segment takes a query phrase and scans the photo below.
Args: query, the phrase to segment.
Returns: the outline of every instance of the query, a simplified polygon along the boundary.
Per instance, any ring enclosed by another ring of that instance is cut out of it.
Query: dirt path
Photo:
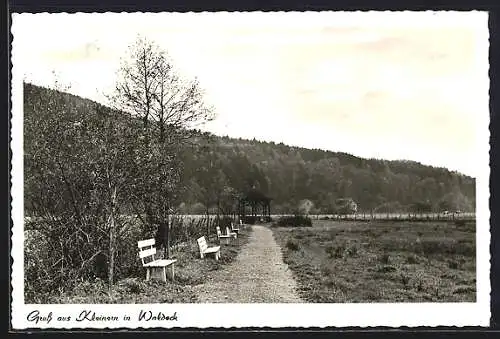
[[[207,282],[195,288],[199,298],[199,302],[206,303],[298,303],[303,302],[295,291],[296,284],[288,267],[283,261],[280,249],[273,237],[272,231],[263,226],[254,225],[249,241],[241,250],[234,262],[219,272],[214,272],[207,278]]]

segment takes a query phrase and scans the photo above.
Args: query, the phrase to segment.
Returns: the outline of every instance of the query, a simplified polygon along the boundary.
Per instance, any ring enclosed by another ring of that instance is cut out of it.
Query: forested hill
[[[360,211],[400,212],[405,211],[439,211],[448,210],[475,211],[475,179],[443,168],[436,168],[411,161],[387,161],[375,159],[365,159],[343,153],[287,146],[281,143],[265,142],[209,135],[207,140],[203,138],[198,139],[196,145],[186,151],[185,159],[185,179],[190,181],[194,194],[185,196],[186,203],[195,204],[197,184],[208,182],[225,182],[238,191],[244,191],[254,186],[273,198],[273,212],[291,212],[305,199],[310,200],[314,206],[312,212],[321,213],[333,213],[338,198],[352,198],[357,204]],[[211,171],[206,167],[210,165],[216,169]]]
[[[187,146],[182,149],[183,170],[181,178],[184,188],[178,199],[178,203],[182,211],[188,213],[203,213],[205,205],[214,207],[221,196],[229,190],[233,193],[246,191],[251,187],[258,189],[273,199],[272,208],[273,213],[291,213],[305,200],[309,200],[313,206],[311,212],[322,213],[333,213],[339,198],[350,198],[357,203],[358,211],[400,212],[413,210],[430,211],[454,210],[475,211],[475,179],[446,169],[427,166],[411,161],[388,161],[373,159],[365,159],[343,153],[287,146],[281,143],[265,142],[216,136],[212,134],[198,131]],[[25,83],[25,121],[36,118],[37,102],[52,91]],[[71,95],[66,95],[74,110],[84,118],[89,107],[94,107],[96,103]],[[25,144],[31,140],[29,135],[25,135]]]

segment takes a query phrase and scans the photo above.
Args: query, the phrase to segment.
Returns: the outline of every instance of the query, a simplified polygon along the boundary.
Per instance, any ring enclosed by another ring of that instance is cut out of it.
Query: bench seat
[[[152,262],[147,263],[142,266],[146,267],[159,267],[168,266],[176,262],[178,260],[176,259],[159,259],[161,260],[156,260]]]
[[[220,251],[220,246],[214,246],[216,247],[207,248],[204,252],[205,254],[210,253],[214,253]]]

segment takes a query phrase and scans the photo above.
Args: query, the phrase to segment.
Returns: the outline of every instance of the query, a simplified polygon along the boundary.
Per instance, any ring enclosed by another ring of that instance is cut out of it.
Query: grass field
[[[295,228],[287,227],[273,227],[274,236],[282,248],[284,259],[297,278],[300,296],[308,302],[342,303],[349,302],[475,302],[476,296],[475,223],[432,222],[426,223],[392,222],[348,222],[315,220],[312,227]]]

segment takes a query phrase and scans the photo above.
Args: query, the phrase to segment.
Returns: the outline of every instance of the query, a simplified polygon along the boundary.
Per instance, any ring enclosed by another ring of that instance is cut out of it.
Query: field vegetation
[[[467,222],[418,223],[400,222],[355,222],[314,220],[313,227],[279,227],[273,228],[274,235],[282,248],[285,263],[287,263],[297,279],[301,296],[309,302],[329,303],[368,302],[474,302],[476,298],[476,270],[475,223]]]
[[[116,281],[111,288],[106,280],[107,264],[104,256],[96,260],[97,265],[93,266],[91,275],[85,279],[79,279],[61,284],[59,288],[46,288],[50,286],[57,286],[45,280],[50,279],[50,269],[46,266],[52,262],[47,257],[47,253],[40,245],[47,246],[46,242],[41,233],[34,230],[25,231],[28,240],[26,244],[26,277],[38,277],[34,280],[25,278],[25,303],[48,303],[52,304],[65,303],[78,304],[125,303],[193,303],[198,301],[192,287],[206,282],[207,276],[233,262],[243,245],[247,243],[250,233],[250,228],[241,228],[237,240],[221,247],[221,256],[218,262],[211,258],[201,259],[195,238],[172,246],[171,258],[176,259],[174,281],[167,279],[166,283],[155,280],[145,281],[145,271],[138,256],[136,240],[140,240],[140,232],[129,232],[122,239],[117,256],[117,264]],[[211,245],[218,245],[218,239],[212,235],[208,240]],[[165,254],[161,251],[156,254],[158,259],[163,258]]]

